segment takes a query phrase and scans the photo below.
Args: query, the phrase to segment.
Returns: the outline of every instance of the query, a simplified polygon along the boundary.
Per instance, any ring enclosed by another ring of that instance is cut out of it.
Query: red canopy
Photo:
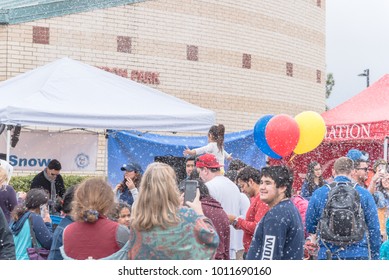
[[[321,145],[312,151],[301,155],[293,155],[280,161],[271,159],[271,164],[277,164],[284,163],[291,167],[294,171],[294,189],[300,189],[306,173],[308,164],[312,161],[317,161],[322,165],[324,178],[330,177],[334,161],[341,156],[345,156],[350,149],[358,149],[369,153],[370,159],[370,166],[376,159],[384,157],[383,145],[385,137],[389,137],[389,74],[385,74],[382,78],[360,93],[347,101],[332,109],[323,113],[322,116],[326,124],[327,129],[327,133],[325,138]]]
[[[339,141],[350,140],[373,139],[383,139],[389,135],[389,74],[385,74],[382,78],[360,93],[347,101],[332,109],[322,114],[327,127],[326,141]]]

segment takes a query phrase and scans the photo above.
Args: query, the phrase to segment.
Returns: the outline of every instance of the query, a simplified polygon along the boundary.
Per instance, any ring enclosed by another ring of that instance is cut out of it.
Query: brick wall
[[[128,5],[19,24],[0,27],[0,81],[65,56],[105,69],[118,69],[130,78],[132,71],[150,72],[158,76],[158,83],[148,85],[192,103],[217,112],[217,122],[225,124],[227,132],[251,129],[262,114],[286,113],[293,116],[305,110],[313,110],[321,113],[325,107],[325,1],[320,1],[320,8],[315,0],[264,0],[226,1],[157,0]],[[34,41],[34,30],[44,30],[47,41]],[[287,63],[292,63],[292,76],[287,76]],[[105,170],[103,152],[98,170]],[[322,76],[319,84],[316,76],[319,70]],[[250,68],[246,67],[248,55],[250,59]]]

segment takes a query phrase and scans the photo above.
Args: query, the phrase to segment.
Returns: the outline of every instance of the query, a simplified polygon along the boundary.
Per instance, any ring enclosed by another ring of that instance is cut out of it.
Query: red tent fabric
[[[319,147],[308,153],[300,155],[293,155],[280,161],[270,159],[271,164],[286,164],[294,169],[294,188],[298,190],[300,189],[306,173],[308,164],[312,161],[317,161],[322,165],[324,178],[330,178],[332,174],[332,169],[334,161],[341,156],[345,156],[350,149],[358,149],[369,153],[371,167],[376,159],[384,157],[384,151],[383,146],[385,138],[389,136],[389,74],[385,74],[382,78],[360,93],[347,101],[330,110],[323,113],[322,116],[326,124],[327,130],[326,137]]]
[[[336,107],[322,114],[327,127],[326,141],[337,141],[369,139],[374,139],[381,140],[388,136],[389,124],[389,74],[386,74],[380,79],[368,88],[352,98]]]

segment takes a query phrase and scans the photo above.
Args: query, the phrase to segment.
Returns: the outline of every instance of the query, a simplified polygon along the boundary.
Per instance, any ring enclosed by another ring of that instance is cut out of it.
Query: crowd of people
[[[29,249],[36,246],[48,253],[44,259],[53,260],[115,259],[154,260],[162,259],[271,260],[306,260],[319,259],[348,260],[389,259],[389,242],[387,238],[389,223],[389,176],[388,163],[384,160],[377,160],[373,165],[372,174],[369,179],[369,159],[366,153],[352,148],[346,155],[340,155],[333,165],[332,178],[324,179],[319,158],[307,165],[307,172],[303,185],[297,190],[293,188],[293,172],[289,167],[282,165],[267,166],[257,169],[228,154],[224,148],[224,125],[212,126],[208,134],[209,144],[203,147],[184,150],[187,178],[179,182],[173,168],[167,164],[158,162],[150,163],[145,170],[135,161],[122,165],[123,181],[112,187],[102,178],[89,178],[77,185],[65,188],[61,173],[61,163],[54,159],[32,181],[29,191],[18,198],[14,189],[9,183],[9,172],[0,165],[0,251],[0,259],[31,259]],[[184,200],[191,184],[197,186],[193,200]],[[58,224],[52,223],[53,216],[62,217]],[[230,160],[227,171],[223,168],[226,160]]]

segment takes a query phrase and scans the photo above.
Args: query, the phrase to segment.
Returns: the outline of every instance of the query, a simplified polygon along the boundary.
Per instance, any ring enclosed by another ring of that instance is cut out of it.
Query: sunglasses
[[[366,173],[368,170],[368,168],[366,167],[364,168],[355,168],[358,170],[364,170]]]

